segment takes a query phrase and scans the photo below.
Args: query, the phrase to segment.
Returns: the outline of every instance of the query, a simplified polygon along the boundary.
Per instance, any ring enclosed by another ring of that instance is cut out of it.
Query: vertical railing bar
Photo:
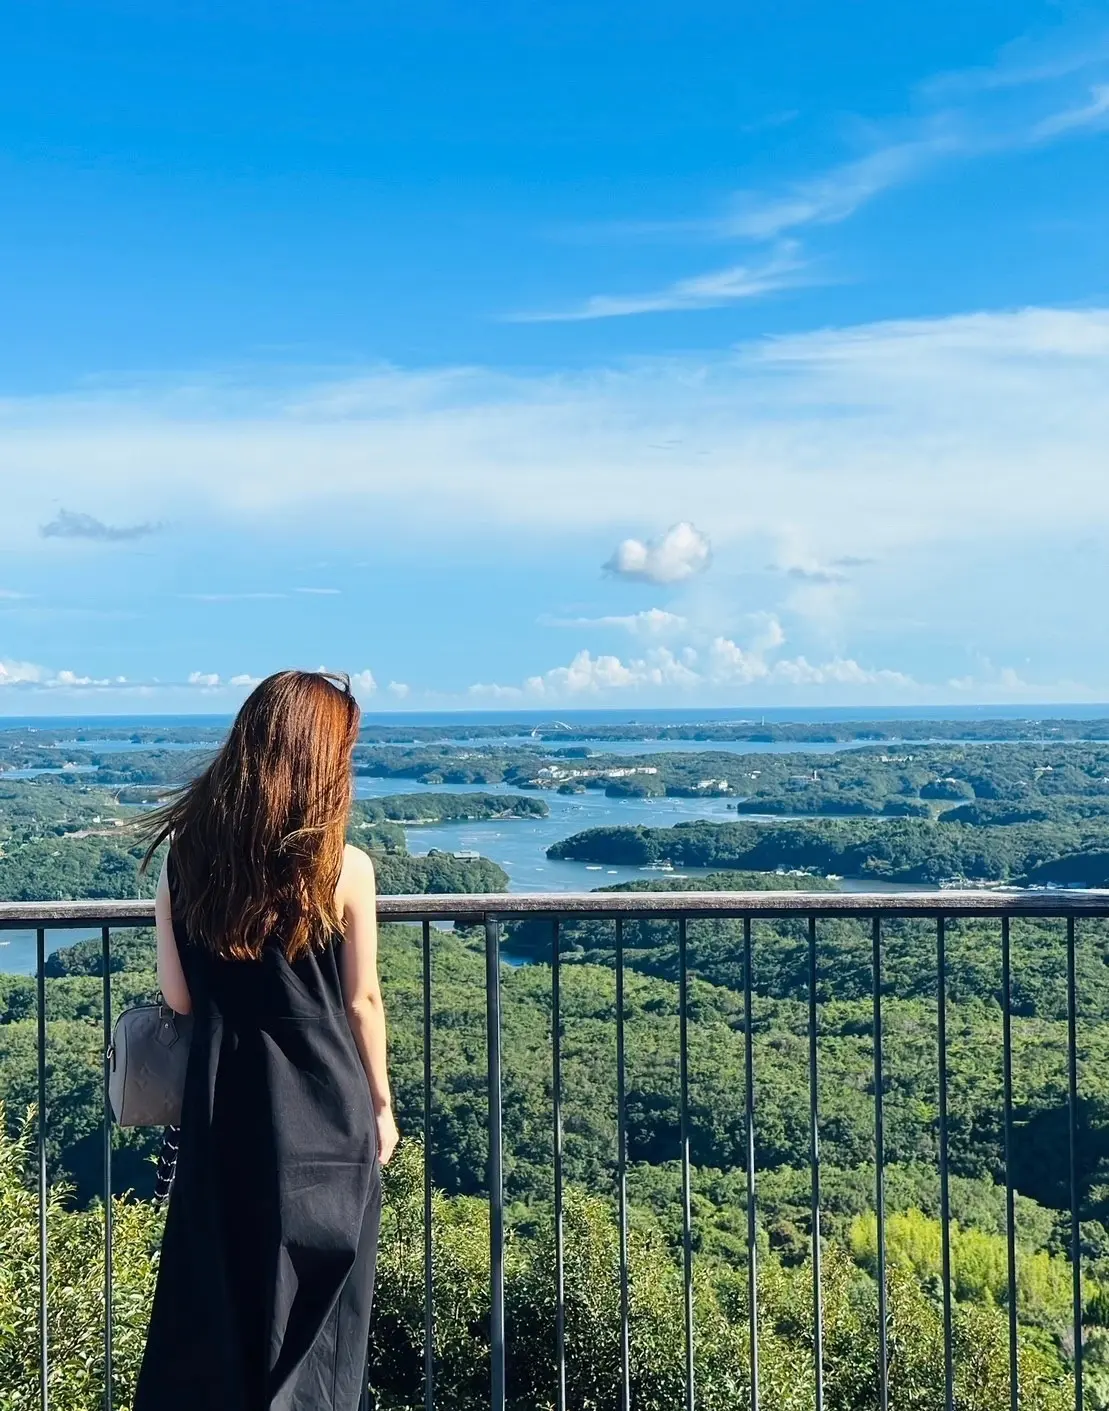
[[[552,1005],[551,1028],[553,1111],[555,1279],[556,1319],[556,1411],[566,1411],[565,1285],[563,1231],[563,1131],[562,1114],[560,927],[556,916],[552,922]]]
[[[747,1235],[750,1373],[750,1411],[759,1411],[758,1294],[757,1225],[754,1108],[752,926],[750,915],[743,920],[744,968],[745,1091],[746,1161]]]
[[[1003,1062],[1004,1144],[1006,1203],[1007,1279],[1010,1391],[1010,1411],[1019,1411],[1018,1325],[1015,1198],[1012,1170],[1013,1136],[1012,1105],[1011,956],[1010,918],[1006,915],[1002,920]]]
[[[37,1125],[37,1157],[39,1244],[40,1411],[49,1411],[48,1292],[47,1195],[47,1164],[46,1141],[47,1119],[46,1092],[46,1002],[45,979],[45,930],[41,926],[36,932],[37,1046],[37,1084],[38,1102]]]
[[[110,954],[110,928],[104,925],[101,936],[102,966],[102,1008],[104,1055],[103,1070],[103,1114],[104,1238],[104,1380],[104,1411],[113,1411],[113,1218],[112,1165],[112,1115],[109,1095],[112,1031],[112,1012]]]
[[[875,1096],[875,1180],[878,1272],[878,1355],[879,1411],[887,1411],[889,1392],[889,1370],[886,1244],[886,1215],[884,1169],[885,1158],[884,1135],[884,1071],[882,994],[881,916],[875,915],[872,924],[873,1039],[874,1092]]]
[[[944,1351],[945,1411],[955,1411],[954,1392],[953,1327],[948,1140],[947,1034],[946,1029],[946,924],[943,916],[938,916],[937,921],[937,1037],[939,1092],[939,1154],[941,1209],[941,1249]]]
[[[689,1119],[687,920],[681,915],[678,924],[679,981],[680,1134],[681,1140],[683,1270],[685,1357],[685,1411],[694,1411],[695,1401],[694,1368],[694,1343],[690,1146]]]
[[[620,1232],[620,1277],[621,1411],[630,1411],[630,1335],[627,1184],[625,1016],[624,944],[622,918],[616,918],[616,1001],[618,1170],[618,1208]]]
[[[1069,1179],[1075,1375],[1075,1411],[1083,1411],[1084,1399],[1083,1373],[1084,1367],[1080,1216],[1078,1178],[1078,1147],[1077,1016],[1075,919],[1071,915],[1067,919],[1067,984]]]
[[[485,923],[486,959],[487,1061],[489,1142],[490,1274],[490,1300],[491,1411],[505,1411],[504,1250],[502,1087],[500,963],[500,922],[489,917]]]
[[[430,1148],[432,1093],[432,1005],[431,982],[431,922],[425,919],[422,926],[423,1034],[423,1129],[424,1151],[423,1212],[424,1242],[424,1391],[425,1411],[434,1411],[435,1328],[433,1299],[434,1293],[434,1255],[432,1213],[432,1186]]]
[[[812,1268],[813,1276],[813,1342],[815,1385],[815,1411],[823,1411],[824,1398],[822,1272],[821,1227],[821,1185],[819,1127],[817,974],[817,928],[815,916],[810,916],[808,922],[808,998],[809,1004],[808,1025],[809,1059],[811,1211]]]

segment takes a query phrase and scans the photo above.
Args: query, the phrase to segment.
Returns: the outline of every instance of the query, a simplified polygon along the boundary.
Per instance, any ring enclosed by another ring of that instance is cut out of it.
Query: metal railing
[[[824,1407],[824,1324],[822,1302],[819,1023],[819,921],[836,917],[870,921],[871,934],[873,1083],[878,1305],[875,1369],[879,1408],[888,1411],[890,1368],[886,1222],[883,1020],[883,922],[897,918],[928,920],[935,924],[935,957],[944,1411],[956,1411],[947,1048],[948,922],[968,917],[1000,920],[1003,1100],[1010,1409],[1019,1408],[1017,1260],[1013,1147],[1012,1001],[1010,923],[1013,918],[1062,919],[1065,923],[1069,1233],[1072,1280],[1073,1387],[1075,1411],[1083,1411],[1083,1311],[1078,1164],[1077,923],[1083,918],[1109,918],[1109,895],[1078,892],[805,893],[796,892],[594,893],[384,896],[379,901],[379,920],[422,924],[423,1131],[429,1134],[432,1102],[432,926],[452,922],[484,926],[487,1046],[490,1359],[489,1407],[495,1411],[505,1408],[505,1219],[501,1028],[502,924],[543,918],[551,923],[551,1053],[554,1203],[556,1408],[567,1411],[563,1230],[564,1183],[560,924],[593,918],[612,922],[615,959],[616,1097],[620,1294],[620,1411],[632,1411],[629,1311],[627,1080],[625,1034],[625,922],[674,921],[677,931],[683,1307],[686,1411],[694,1411],[696,1396],[690,1139],[688,922],[709,918],[742,922],[747,1283],[751,1411],[760,1406],[756,1137],[759,1118],[753,1044],[753,921],[800,919],[807,923],[807,1031],[814,1393],[816,1411]],[[0,903],[0,930],[32,929],[36,932],[37,1022],[40,1393],[42,1411],[49,1411],[48,1240],[46,961],[48,930],[100,927],[103,971],[103,1028],[106,1051],[112,1028],[111,930],[152,924],[153,904],[145,901],[96,901],[49,904]],[[424,1161],[424,1398],[427,1411],[436,1407],[431,1164]],[[112,1411],[112,1203],[104,1200],[104,1408]],[[112,1192],[112,1134],[104,1061],[103,1176],[105,1193]]]

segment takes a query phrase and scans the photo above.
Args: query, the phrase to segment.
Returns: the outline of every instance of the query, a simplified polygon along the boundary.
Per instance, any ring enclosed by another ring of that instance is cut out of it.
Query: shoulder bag
[[[193,1022],[192,1015],[179,1014],[163,1003],[132,1007],[121,1014],[115,1026],[107,1056],[109,1101],[116,1121],[122,1127],[166,1127],[179,1125]]]

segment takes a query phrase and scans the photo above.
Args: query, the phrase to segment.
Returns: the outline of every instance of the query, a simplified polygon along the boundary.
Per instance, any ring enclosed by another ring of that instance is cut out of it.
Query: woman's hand
[[[383,1167],[388,1164],[397,1146],[399,1135],[391,1105],[375,1111],[379,1163]]]

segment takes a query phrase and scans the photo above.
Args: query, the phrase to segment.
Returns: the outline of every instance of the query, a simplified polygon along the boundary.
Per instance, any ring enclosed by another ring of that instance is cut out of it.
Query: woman
[[[362,1391],[380,1206],[380,1172],[398,1141],[387,1078],[385,1022],[377,974],[376,896],[371,859],[343,843],[351,800],[350,767],[360,716],[346,677],[287,670],[265,679],[246,700],[212,765],[155,817],[145,867],[163,842],[170,843],[156,898],[158,977],[167,1005],[195,1016],[183,1105],[177,1171],[169,1206],[148,1340],[134,1404],[135,1411],[354,1411]]]

